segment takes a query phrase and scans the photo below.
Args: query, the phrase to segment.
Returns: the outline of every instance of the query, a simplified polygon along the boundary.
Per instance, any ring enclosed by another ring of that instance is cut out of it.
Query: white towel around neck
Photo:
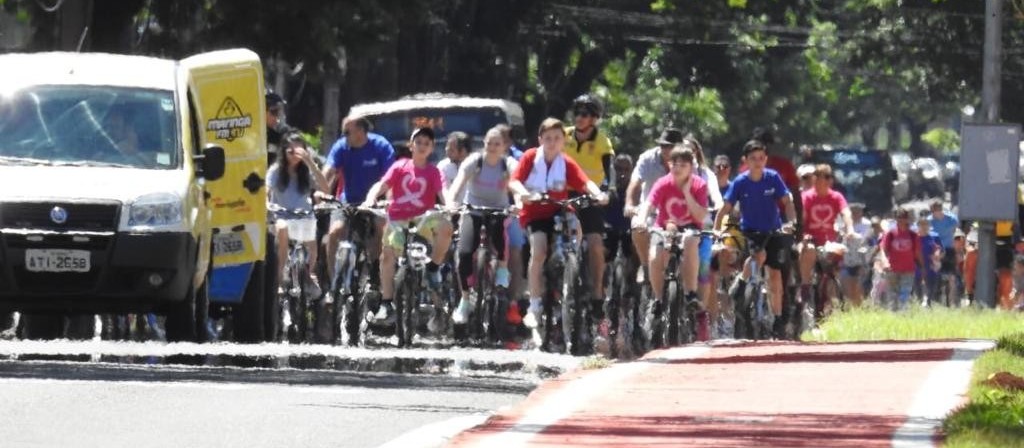
[[[558,191],[566,189],[567,182],[566,173],[566,163],[564,158],[564,154],[558,154],[552,163],[549,170],[543,154],[543,150],[538,150],[533,165],[532,169],[524,185],[530,192],[539,192]]]

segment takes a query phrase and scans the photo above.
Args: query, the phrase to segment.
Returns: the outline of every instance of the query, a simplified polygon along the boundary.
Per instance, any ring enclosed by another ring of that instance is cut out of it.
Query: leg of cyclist
[[[665,273],[667,258],[667,252],[664,247],[660,242],[662,238],[659,234],[652,235],[650,248],[647,255],[649,270],[649,279],[653,295],[653,302],[658,307],[664,307],[663,298],[665,283]]]
[[[461,299],[453,316],[454,323],[461,324],[468,322],[469,317],[476,305],[476,301],[471,295],[469,279],[475,268],[474,253],[479,244],[479,235],[480,217],[465,212],[460,219],[459,233],[460,237],[457,248],[458,252],[458,269],[461,288]]]
[[[632,225],[633,229],[631,235],[632,240],[636,253],[641,255],[639,257],[641,268],[638,275],[646,275],[649,261],[647,254],[650,254],[650,244],[651,236],[647,229],[647,223],[635,223]]]
[[[285,265],[286,265],[289,254],[289,240],[287,223],[283,220],[277,220],[275,224],[277,239],[277,268],[275,272],[278,280],[277,284],[282,286],[283,274]]]
[[[333,292],[337,286],[337,278],[335,278],[336,259],[337,249],[341,240],[347,238],[347,228],[344,216],[340,209],[332,213],[330,225],[328,232],[325,238],[326,242],[325,253],[327,257],[326,261],[328,274],[330,277],[330,290]]]
[[[696,235],[689,235],[683,238],[683,245],[684,251],[681,265],[682,273],[681,277],[684,294],[684,298],[687,304],[697,303],[698,299],[697,289],[698,285],[698,278],[700,263],[699,245],[700,237]]]
[[[380,262],[380,271],[381,301],[372,319],[374,323],[381,325],[390,325],[395,318],[394,305],[393,301],[395,292],[395,277],[397,253],[404,247],[404,238],[399,227],[387,226],[383,238],[386,243],[382,247]]]
[[[440,289],[441,285],[440,265],[444,263],[450,247],[453,234],[453,226],[448,218],[441,216],[434,216],[429,223],[422,224],[432,232],[432,251],[431,260],[427,265],[427,277],[430,288],[436,291]]]
[[[798,245],[799,259],[800,289],[799,291],[802,302],[806,304],[813,303],[814,296],[811,284],[813,272],[817,257],[817,251],[815,245],[809,240],[805,240]],[[816,315],[820,311],[816,309],[815,311]]]
[[[526,326],[532,328],[537,328],[541,320],[541,314],[543,310],[543,301],[544,286],[543,269],[547,257],[549,233],[543,224],[530,223],[530,232],[531,254],[528,271],[528,284],[530,295],[530,305],[526,316],[523,321]],[[546,220],[549,227],[553,227],[553,222]]]
[[[510,323],[517,326],[522,321],[522,317],[520,313],[518,301],[522,296],[523,280],[523,248],[526,243],[526,236],[525,231],[520,224],[518,217],[513,216],[507,220],[506,231],[507,262],[510,276],[508,297],[510,298],[507,314],[507,318]]]

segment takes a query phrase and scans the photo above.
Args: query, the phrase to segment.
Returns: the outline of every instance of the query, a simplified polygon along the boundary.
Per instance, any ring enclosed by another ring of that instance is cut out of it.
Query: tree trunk
[[[880,126],[872,125],[860,125],[860,135],[862,143],[866,148],[873,149],[877,148],[877,134]]]
[[[901,151],[902,128],[900,122],[896,120],[891,120],[886,124],[887,134],[888,134],[887,149],[892,152]]]
[[[340,117],[339,102],[341,91],[340,74],[328,70],[324,80],[323,93],[323,124],[321,140],[321,153],[325,155],[338,137],[340,124]]]
[[[918,122],[910,118],[905,119],[910,138],[910,144],[909,151],[914,158],[928,156],[928,149],[921,137],[927,129],[927,124],[923,122]]]

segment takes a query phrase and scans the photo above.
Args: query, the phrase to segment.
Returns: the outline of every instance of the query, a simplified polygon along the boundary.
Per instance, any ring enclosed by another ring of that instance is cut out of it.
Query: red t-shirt
[[[530,203],[524,205],[520,213],[521,225],[525,227],[529,222],[535,220],[552,218],[560,209],[556,204],[542,204]],[[570,157],[563,155],[566,167],[566,182],[568,189],[583,193],[586,189],[586,185],[589,180],[579,165]],[[525,152],[519,161],[511,177],[525,184],[534,166],[534,161],[540,152],[539,148],[531,148]],[[563,200],[568,199],[568,190],[563,190],[546,192],[552,200]],[[547,167],[550,172],[551,164]]]
[[[847,207],[847,203],[843,195],[831,189],[824,195],[819,195],[815,189],[810,189],[801,193],[803,212],[804,233],[811,236],[815,245],[823,245],[828,241],[835,241],[837,236],[835,228],[835,223],[842,210]]]
[[[410,219],[422,215],[435,206],[437,194],[441,192],[443,188],[440,171],[434,166],[429,164],[422,168],[416,167],[410,158],[393,163],[382,179],[382,183],[389,186],[392,190],[393,199],[387,210],[389,219],[397,221]]]
[[[651,204],[657,211],[655,226],[663,229],[670,220],[680,227],[688,225],[695,225],[700,229],[703,223],[695,220],[691,215],[682,190],[678,187],[672,174],[668,174],[660,178],[653,184],[649,199]],[[701,206],[706,208],[708,204],[708,185],[703,179],[693,174],[690,189],[691,195]]]
[[[916,258],[920,251],[920,240],[917,234],[913,230],[900,231],[898,228],[887,231],[884,235],[881,242],[881,246],[889,262],[892,272],[901,273],[914,273],[916,269]]]

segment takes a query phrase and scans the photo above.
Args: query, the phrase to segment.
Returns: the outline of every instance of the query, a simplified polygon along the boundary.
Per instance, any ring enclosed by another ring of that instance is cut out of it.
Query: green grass
[[[970,402],[948,416],[943,425],[943,431],[946,435],[945,447],[1024,447],[1024,392],[1010,392],[980,384],[995,372],[1009,372],[1019,376],[1024,376],[1024,358],[1002,347],[1016,350],[1024,348],[1020,344],[1024,339],[1024,334],[1019,333],[1010,338],[1016,340],[1005,344],[1001,340],[999,348],[984,354],[976,360],[969,392]]]
[[[876,308],[866,307],[839,313],[835,313],[824,322],[819,332],[802,334],[803,341],[830,342],[893,340],[968,339],[997,339],[1024,329],[1024,313],[1011,313],[994,310],[986,310],[971,308],[956,309],[938,308],[912,308],[904,312],[895,313],[890,311]],[[1024,335],[1020,335],[1018,344],[1024,353]]]

